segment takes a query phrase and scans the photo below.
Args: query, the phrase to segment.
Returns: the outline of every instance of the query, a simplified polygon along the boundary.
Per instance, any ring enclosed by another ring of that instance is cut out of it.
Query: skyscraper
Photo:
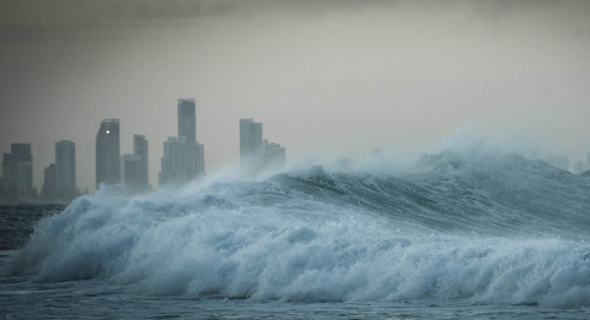
[[[96,141],[96,185],[97,187],[102,183],[109,185],[120,183],[120,139],[119,135],[120,131],[120,126],[119,119],[107,119],[102,122],[97,134]]]
[[[55,196],[55,181],[56,177],[55,164],[52,163],[47,167],[44,170],[44,181],[41,192],[41,195],[51,198]]]
[[[253,119],[240,119],[240,163],[242,170],[249,175],[253,174],[256,169],[257,163],[258,165],[261,159],[256,159],[260,154],[260,150],[262,147],[262,123],[255,123]]]
[[[76,167],[75,144],[71,141],[63,140],[55,143],[55,190],[58,195],[65,198],[72,198],[76,192]]]
[[[196,104],[195,99],[178,99],[178,137],[186,137],[186,141],[190,144],[196,143],[196,114],[195,110],[196,108]]]
[[[140,189],[149,189],[149,173],[148,150],[148,141],[144,135],[134,135],[133,142],[134,154],[140,157],[139,162],[140,169],[139,170],[138,183]]]
[[[184,154],[185,146],[184,148],[185,139],[184,137],[180,138],[173,137],[169,137],[167,141],[164,142],[163,146],[164,152],[161,161],[161,170],[159,174],[159,185],[162,186],[177,183],[184,182],[187,177],[185,173],[185,166],[184,159],[186,158]]]
[[[266,139],[263,142],[263,150],[264,166],[270,169],[280,169],[285,166],[286,158],[286,152],[285,148],[280,146],[280,144],[274,143],[269,143]]]
[[[257,123],[252,119],[240,119],[240,163],[242,172],[248,176],[256,176],[261,170],[268,169],[278,169],[283,167],[285,163],[286,153],[285,148],[275,143],[271,143],[263,139],[262,128],[262,123]]]
[[[141,182],[142,169],[141,162],[141,156],[134,154],[126,154],[122,156],[122,173],[123,181],[127,191],[132,192],[138,192],[144,190],[144,187]]]
[[[196,114],[195,99],[178,99],[178,104],[177,108],[178,116],[178,138],[170,137],[164,144],[164,154],[161,160],[161,171],[159,175],[159,185],[174,184],[188,182],[205,174],[204,161],[204,146],[196,141]]]
[[[194,164],[195,168],[194,169],[194,176],[198,178],[199,177],[201,177],[205,175],[205,170],[204,149],[204,145],[197,142],[197,143],[194,144],[194,160],[195,158]]]
[[[9,197],[16,197],[33,195],[32,160],[31,145],[22,143],[20,144],[11,144],[11,153],[5,153],[3,159],[3,163],[2,163],[4,183],[6,184],[7,192]]]

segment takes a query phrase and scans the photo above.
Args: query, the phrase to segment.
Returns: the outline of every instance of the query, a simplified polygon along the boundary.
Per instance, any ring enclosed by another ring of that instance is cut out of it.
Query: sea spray
[[[407,172],[393,176],[361,172],[331,172],[319,166],[301,171],[278,174],[262,181],[221,180],[193,186],[180,192],[166,189],[135,197],[118,196],[107,189],[76,200],[61,213],[40,221],[27,246],[12,256],[4,271],[10,274],[30,274],[36,281],[49,282],[94,278],[129,286],[130,290],[146,295],[210,295],[241,299],[319,302],[326,301],[395,301],[421,299],[449,300],[466,299],[472,303],[495,304],[538,304],[563,307],[590,306],[590,248],[587,231],[590,224],[590,180],[516,155],[474,157],[450,152],[436,155],[426,156]]]

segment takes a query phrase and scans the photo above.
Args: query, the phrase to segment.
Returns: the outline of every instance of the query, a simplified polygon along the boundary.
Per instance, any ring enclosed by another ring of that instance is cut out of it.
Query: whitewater
[[[364,170],[338,171],[321,166],[293,169],[256,180],[236,178],[214,178],[180,189],[160,189],[145,195],[125,196],[110,188],[99,189],[95,194],[78,198],[63,210],[42,218],[23,247],[8,252],[1,261],[0,314],[18,318],[61,318],[88,315],[109,318],[146,318],[154,315],[181,318],[207,317],[284,318],[473,318],[590,318],[590,177],[559,170],[540,160],[528,160],[517,154],[499,155],[445,151],[425,156],[408,168],[391,172]],[[48,314],[42,309],[55,304],[62,306]]]

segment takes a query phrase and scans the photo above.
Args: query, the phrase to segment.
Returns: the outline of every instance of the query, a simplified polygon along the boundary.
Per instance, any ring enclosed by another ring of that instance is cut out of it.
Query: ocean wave
[[[472,157],[448,152],[425,157],[405,173],[396,175],[377,175],[365,172],[332,172],[319,167],[279,174],[262,181],[213,181],[181,191],[162,189],[150,194],[133,197],[119,196],[106,189],[76,200],[61,213],[41,220],[26,247],[13,254],[3,271],[9,275],[29,274],[37,281],[62,281],[100,277],[114,283],[127,285],[136,292],[151,295],[211,295],[258,300],[313,301],[395,301],[417,299],[466,299],[472,303],[537,304],[565,307],[590,306],[590,246],[588,240],[590,182],[586,179],[516,155]]]

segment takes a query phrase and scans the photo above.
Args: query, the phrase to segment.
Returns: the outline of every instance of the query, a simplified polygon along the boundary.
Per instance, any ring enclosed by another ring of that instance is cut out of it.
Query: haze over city
[[[289,162],[319,153],[360,158],[377,148],[430,148],[454,135],[502,137],[498,140],[570,156],[570,165],[585,158],[590,149],[590,59],[590,3],[586,1],[330,1],[315,2],[299,1],[51,1],[3,1],[0,5],[0,153],[9,152],[11,143],[32,143],[34,184],[40,191],[44,168],[54,161],[54,144],[63,139],[77,143],[77,186],[94,190],[96,133],[103,119],[120,118],[121,154],[132,152],[133,134],[144,134],[150,143],[149,183],[157,185],[164,140],[177,134],[176,107],[177,98],[196,98],[197,140],[205,145],[206,172],[212,174],[227,167],[237,166],[239,158],[239,118],[252,118],[264,123],[264,136],[287,147]]]

